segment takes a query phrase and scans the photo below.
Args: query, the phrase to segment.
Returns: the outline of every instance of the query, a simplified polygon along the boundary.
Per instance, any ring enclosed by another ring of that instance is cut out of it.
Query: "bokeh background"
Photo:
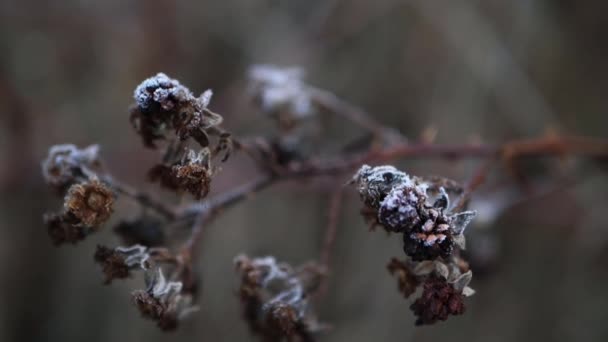
[[[246,99],[246,68],[255,63],[303,66],[310,82],[364,108],[378,120],[396,128],[412,139],[436,132],[436,141],[446,143],[474,141],[497,143],[519,137],[539,136],[548,130],[607,138],[608,36],[607,7],[602,1],[545,0],[541,1],[318,0],[178,1],[144,0],[73,1],[0,0],[0,341],[253,341],[240,317],[232,259],[236,254],[274,255],[295,265],[318,257],[331,188],[347,179],[322,179],[305,184],[282,184],[265,191],[215,220],[205,235],[199,262],[203,285],[199,311],[174,334],[162,334],[148,321],[143,321],[129,301],[129,291],[143,286],[140,278],[106,287],[91,257],[96,243],[118,244],[110,228],[76,246],[52,247],[40,215],[62,205],[42,183],[38,164],[51,144],[70,142],[82,146],[99,142],[104,159],[118,178],[170,199],[174,198],[143,181],[143,176],[158,155],[144,148],[127,121],[133,88],[145,78],[162,70],[197,92],[211,87],[215,93],[211,108],[224,116],[227,129],[241,135],[265,134],[272,126]],[[531,166],[544,191],[525,199],[515,185],[482,188],[474,204],[480,208],[508,204],[505,209],[490,214],[469,231],[476,295],[469,300],[467,314],[430,327],[414,328],[412,315],[385,268],[390,257],[402,255],[399,238],[369,232],[358,214],[359,200],[348,190],[342,211],[328,296],[316,304],[321,319],[334,327],[321,341],[604,341],[608,339],[607,311],[608,305],[608,229],[605,212],[608,207],[608,182],[600,165],[568,159]],[[415,174],[439,174],[465,181],[475,167],[475,162],[402,161],[398,165]],[[252,178],[256,170],[237,156],[226,164],[213,185],[215,194]],[[329,140],[360,135],[360,129],[331,119],[321,133]],[[504,172],[498,171],[491,184],[510,182]],[[126,204],[118,210],[121,215],[133,215]]]

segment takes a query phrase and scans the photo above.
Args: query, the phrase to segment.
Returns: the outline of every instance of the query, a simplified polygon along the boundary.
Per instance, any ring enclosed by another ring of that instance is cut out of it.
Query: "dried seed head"
[[[277,302],[270,305],[266,308],[266,319],[267,323],[271,329],[279,332],[283,336],[292,336],[296,329],[299,319],[297,311],[290,305],[282,302]]]
[[[110,189],[96,178],[90,180],[79,184],[75,184],[70,187],[64,201],[64,211],[74,216],[80,224],[95,229],[108,220],[113,210],[114,197]]]
[[[425,282],[423,286],[423,293],[410,307],[413,312],[417,316],[416,325],[421,325],[432,324],[438,321],[445,321],[451,315],[458,315],[463,314],[465,310],[464,299],[462,292],[455,290],[453,286],[440,277],[431,276]]]
[[[111,249],[101,245],[98,245],[93,259],[102,266],[103,273],[105,274],[105,284],[110,284],[113,279],[122,279],[130,277],[130,271],[136,269],[140,269],[144,270],[149,268],[149,262],[148,264],[149,255],[145,247],[138,245],[127,247],[118,247],[114,249]]]
[[[421,223],[421,219],[418,212],[420,208],[426,200],[425,194],[417,187],[394,187],[382,201],[378,210],[378,222],[389,231],[394,232],[408,232]]]
[[[83,226],[79,224],[79,220],[70,214],[66,214],[46,213],[43,218],[48,229],[48,233],[51,239],[56,246],[66,243],[70,243],[74,244],[79,241],[84,239],[91,231],[89,227]]]
[[[146,277],[147,290],[137,290],[132,293],[133,302],[139,310],[143,317],[155,321],[158,327],[162,330],[167,331],[177,329],[178,323],[190,314],[199,308],[192,306],[192,297],[188,294],[182,293],[183,284],[180,282],[167,281],[161,269],[157,268],[156,270],[150,270]]]
[[[443,231],[444,227],[445,221],[438,219],[438,223],[428,219],[425,223],[416,227],[409,233],[403,234],[404,248],[404,252],[415,261],[433,260],[439,257],[446,259],[452,254],[454,244],[453,237],[450,231]]]
[[[201,150],[198,154],[190,150],[186,157],[181,161],[170,166],[164,165],[158,165],[154,167],[149,171],[148,175],[151,181],[159,181],[163,187],[176,191],[185,191],[191,193],[197,200],[206,197],[210,189],[211,179],[214,174],[214,170],[210,163],[210,150],[206,148]]]
[[[219,125],[222,121],[222,117],[208,109],[212,94],[211,90],[207,90],[199,97],[195,97],[190,90],[175,80],[162,73],[160,73],[143,81],[134,91],[134,97],[136,105],[131,112],[131,121],[134,127],[142,137],[144,144],[148,147],[155,147],[154,141],[164,138],[167,130],[172,129],[181,140],[185,140],[191,137],[204,147],[208,147],[209,143],[206,130],[211,127]]]
[[[377,210],[382,201],[395,186],[414,186],[413,182],[407,174],[398,170],[392,166],[380,166],[372,167],[364,164],[355,175],[351,181],[357,185],[361,197],[365,204]]]
[[[252,332],[271,340],[275,340],[293,336],[305,340],[310,340],[312,334],[322,330],[321,326],[311,312],[307,298],[318,289],[318,278],[321,274],[319,266],[308,264],[295,269],[286,264],[278,263],[274,257],[259,258],[251,259],[245,256],[239,256],[234,260],[237,271],[241,273],[241,284],[239,292],[243,306],[243,314]]]
[[[42,171],[44,179],[48,184],[59,192],[63,192],[66,188],[75,183],[80,179],[87,178],[94,174],[92,170],[99,168],[101,164],[99,157],[99,145],[92,145],[82,149],[78,149],[75,145],[69,144],[55,145],[50,148],[47,157],[42,163]]]

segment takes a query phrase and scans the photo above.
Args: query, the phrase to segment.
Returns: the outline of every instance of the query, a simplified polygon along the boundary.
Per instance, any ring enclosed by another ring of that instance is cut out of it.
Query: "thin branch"
[[[164,217],[168,220],[174,220],[177,216],[175,210],[164,203],[155,199],[151,197],[146,193],[140,192],[133,188],[127,185],[118,182],[109,176],[102,177],[102,179],[105,182],[118,193],[126,196],[134,200],[143,207],[151,209],[155,211]]]
[[[342,206],[343,194],[341,186],[330,196],[327,219],[327,225],[322,249],[320,255],[320,264],[329,272],[332,253],[334,248],[339,221],[339,217]]]
[[[493,158],[485,162],[480,165],[473,174],[471,178],[465,186],[463,194],[460,197],[453,209],[455,211],[460,211],[466,206],[470,199],[473,193],[482,185],[486,182],[487,176],[492,168],[495,164],[497,160]]]
[[[352,122],[373,133],[377,138],[381,138],[386,141],[392,142],[405,141],[405,137],[395,129],[384,125],[376,121],[367,113],[362,109],[351,104],[341,99],[329,91],[313,87],[309,87],[309,92],[312,96],[312,100],[320,107],[323,108]]]
[[[181,254],[186,258],[190,259],[201,240],[204,228],[209,221],[219,213],[224,210],[251,196],[255,193],[273,184],[278,179],[269,175],[264,175],[254,180],[208,200],[191,207],[186,208],[180,216],[185,217],[196,215],[189,238],[183,245]]]

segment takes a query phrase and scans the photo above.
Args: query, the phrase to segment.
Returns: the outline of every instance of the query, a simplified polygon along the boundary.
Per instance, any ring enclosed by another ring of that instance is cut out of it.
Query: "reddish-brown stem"
[[[327,220],[327,224],[323,244],[321,251],[319,260],[321,265],[329,272],[330,267],[331,257],[336,237],[339,221],[339,217],[342,206],[342,197],[343,199],[342,187],[331,194],[329,201]]]
[[[208,200],[198,204],[196,206],[188,208],[183,212],[182,216],[188,216],[195,214],[195,219],[192,228],[190,236],[187,241],[183,244],[181,253],[184,258],[189,259],[191,258],[201,240],[203,231],[206,224],[216,215],[223,210],[228,208],[234,205],[240,201],[269,186],[275,182],[277,178],[268,175],[264,175],[254,180]]]
[[[373,119],[372,116],[367,113],[362,109],[347,102],[341,99],[332,93],[322,89],[311,87],[309,89],[312,99],[318,106],[344,118],[358,125],[374,134],[377,138],[381,138],[386,141],[404,141],[405,139],[398,131],[390,127],[385,126]]]
[[[153,210],[164,217],[168,220],[174,220],[177,216],[175,210],[164,203],[155,199],[151,197],[147,194],[139,191],[127,185],[118,182],[110,177],[102,177],[103,181],[105,182],[118,193],[126,196],[136,201],[140,205],[145,208],[148,208]]]
[[[465,186],[464,191],[462,195],[454,206],[453,210],[458,211],[463,209],[466,205],[470,199],[473,193],[482,185],[486,182],[487,176],[497,160],[493,158],[485,162],[480,165],[475,171],[470,179]]]

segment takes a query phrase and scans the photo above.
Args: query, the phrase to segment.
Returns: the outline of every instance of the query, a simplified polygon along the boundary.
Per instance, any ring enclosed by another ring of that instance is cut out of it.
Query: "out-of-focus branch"
[[[175,210],[166,204],[151,197],[147,194],[139,191],[125,184],[119,182],[110,177],[102,177],[102,180],[118,193],[126,196],[136,201],[141,207],[152,209],[165,218],[169,220],[174,220],[177,216]]]
[[[330,197],[329,202],[327,220],[327,224],[322,248],[319,259],[321,265],[329,272],[330,267],[331,257],[336,237],[339,221],[339,217],[342,206],[343,193],[341,188],[335,191]]]
[[[192,255],[197,249],[198,244],[200,243],[205,225],[218,214],[222,211],[253,195],[255,193],[273,184],[278,180],[275,176],[264,175],[250,182],[203,202],[187,208],[182,212],[181,216],[186,217],[196,215],[195,217],[190,236],[186,242],[182,245],[181,255],[186,259],[191,259]]]
[[[517,158],[548,156],[581,156],[603,158],[608,158],[608,141],[581,137],[556,137],[552,136],[532,139],[514,141],[495,146],[490,145],[472,144],[451,145],[419,143],[413,144],[399,144],[381,149],[373,149],[362,153],[323,159],[313,159],[302,162],[293,162],[284,167],[280,173],[270,174],[243,186],[236,188],[231,191],[184,209],[179,216],[184,217],[190,217],[194,215],[205,215],[218,212],[237,203],[251,193],[258,191],[282,180],[337,175],[349,172],[367,163],[382,163],[402,159],[422,158],[427,159],[435,158],[450,159],[484,159],[500,161],[505,161]],[[485,175],[485,171],[481,169],[481,174],[473,178],[472,182],[479,183]],[[473,183],[469,185],[478,187]]]
[[[386,141],[393,142],[405,141],[405,137],[399,133],[396,129],[384,125],[374,120],[372,116],[365,112],[364,110],[341,99],[329,91],[313,87],[309,87],[308,91],[311,95],[312,99],[319,107],[327,110],[352,122],[373,133],[376,138],[381,138]]]

